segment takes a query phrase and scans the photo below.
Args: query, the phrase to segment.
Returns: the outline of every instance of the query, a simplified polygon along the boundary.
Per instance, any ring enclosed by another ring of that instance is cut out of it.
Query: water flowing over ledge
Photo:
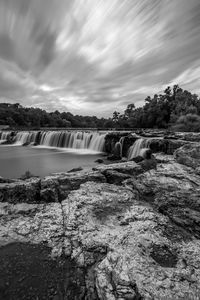
[[[142,149],[145,149],[149,147],[149,139],[141,138],[137,140],[136,140],[133,145],[129,148],[128,153],[128,160],[129,160],[138,156],[142,154],[141,153]]]
[[[59,148],[81,150],[88,150],[96,152],[103,152],[105,143],[105,133],[94,132],[68,131],[23,131],[21,132],[17,132],[13,139],[14,145],[30,145],[48,147]],[[11,132],[0,132],[0,144],[8,140],[11,136]]]

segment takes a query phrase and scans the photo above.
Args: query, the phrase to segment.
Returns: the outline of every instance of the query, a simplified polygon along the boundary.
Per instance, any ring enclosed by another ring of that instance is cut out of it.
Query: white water
[[[141,138],[139,139],[137,139],[134,143],[129,149],[128,154],[128,160],[129,160],[140,155],[142,150],[142,149],[147,148],[148,148],[149,144],[149,139]]]
[[[31,132],[19,132],[16,134],[15,141],[15,145],[22,145],[28,143],[26,144],[34,143],[37,135],[37,132],[33,132],[35,131]]]
[[[0,134],[0,144],[4,143],[5,142],[9,139],[11,132],[7,131],[1,131]]]
[[[14,141],[14,145],[34,144],[35,142],[38,146],[47,147],[67,149],[72,149],[87,150],[97,152],[104,152],[105,137],[105,133],[102,134],[97,132],[65,131],[41,131],[43,132],[35,131],[25,131],[21,132],[18,132],[15,137]]]

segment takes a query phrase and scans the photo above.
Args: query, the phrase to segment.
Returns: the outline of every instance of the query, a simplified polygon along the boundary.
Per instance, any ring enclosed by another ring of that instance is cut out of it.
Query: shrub
[[[200,130],[200,116],[199,116],[195,114],[186,114],[188,115],[183,115],[179,117],[176,123],[173,127],[174,130],[176,131],[195,132],[199,132]]]

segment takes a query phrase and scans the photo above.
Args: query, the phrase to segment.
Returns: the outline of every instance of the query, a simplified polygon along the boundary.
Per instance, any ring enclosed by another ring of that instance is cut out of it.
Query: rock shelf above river
[[[199,166],[200,148],[198,144],[190,144],[177,150],[173,156],[156,155],[158,163],[156,168],[146,171],[140,165],[133,162],[126,162],[97,166],[94,170],[57,174],[41,179],[36,178],[5,183],[0,183],[0,255],[5,258],[0,268],[0,299],[19,299],[99,299],[103,300],[130,299],[160,300],[165,299],[199,299],[200,295],[200,181]],[[36,288],[33,281],[27,279],[32,275],[39,276],[33,267],[32,261],[39,261],[39,270],[45,274],[44,288]],[[19,250],[25,258],[25,270],[21,259],[14,261],[15,249],[19,258]],[[10,274],[11,266],[16,274],[17,271],[19,282],[14,284],[14,275]],[[46,264],[46,271],[40,266]],[[34,254],[37,259],[33,260]],[[7,250],[9,255],[5,256]],[[53,284],[56,280],[57,285]]]

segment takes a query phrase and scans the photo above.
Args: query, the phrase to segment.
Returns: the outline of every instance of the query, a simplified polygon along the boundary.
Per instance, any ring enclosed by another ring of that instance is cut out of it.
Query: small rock
[[[97,163],[104,163],[103,159],[98,159],[94,161]]]

